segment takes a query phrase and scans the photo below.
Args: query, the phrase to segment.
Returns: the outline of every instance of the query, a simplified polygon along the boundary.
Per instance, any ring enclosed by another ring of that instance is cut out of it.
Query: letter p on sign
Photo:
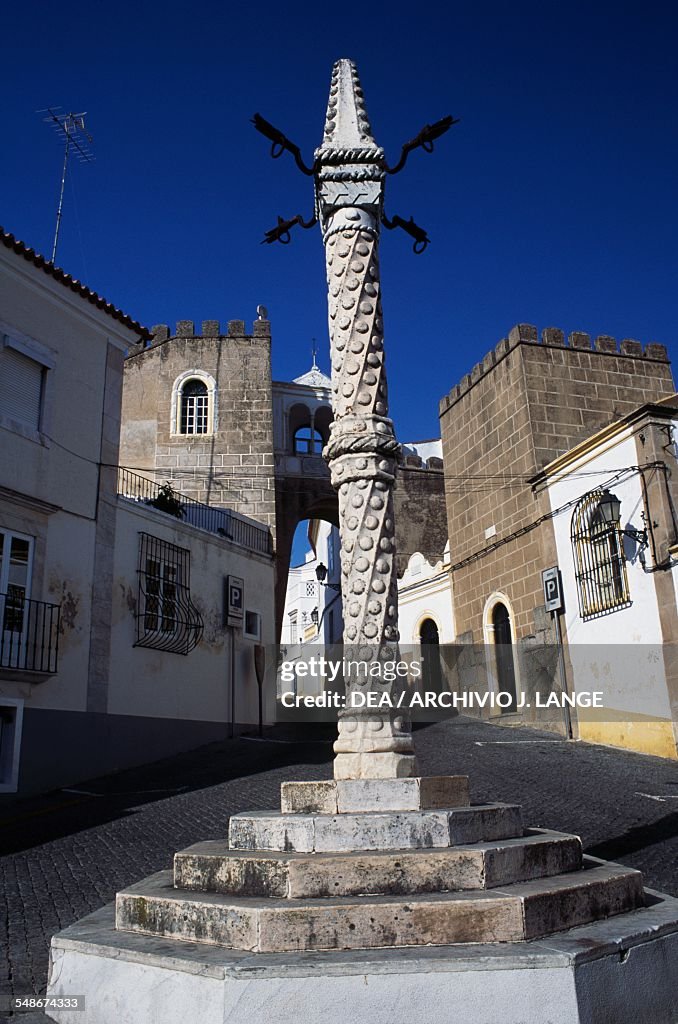
[[[562,583],[558,566],[542,571],[544,598],[546,610],[553,612],[558,611],[563,609]]]

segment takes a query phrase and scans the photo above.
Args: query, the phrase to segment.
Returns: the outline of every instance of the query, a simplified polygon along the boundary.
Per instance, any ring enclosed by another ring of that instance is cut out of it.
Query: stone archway
[[[325,520],[338,528],[339,522],[337,496],[329,481],[329,472],[321,476],[310,478],[288,476],[276,479],[276,635],[280,639],[293,538],[298,524],[304,520],[315,519]]]

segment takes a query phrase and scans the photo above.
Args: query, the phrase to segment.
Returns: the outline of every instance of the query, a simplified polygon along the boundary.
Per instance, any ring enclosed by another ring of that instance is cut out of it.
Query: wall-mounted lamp
[[[621,501],[606,488],[603,492],[597,506],[597,511],[603,524],[609,529],[619,529],[621,533],[634,541],[639,547],[638,556],[643,566],[645,563],[644,553],[649,544],[647,529],[638,530],[635,526],[624,529],[620,529]]]
[[[327,572],[327,568],[321,561],[316,568],[315,572],[317,580],[321,585],[340,592],[341,588],[340,584],[328,582],[326,582]]]
[[[620,520],[621,501],[606,488],[602,493],[597,506],[597,510],[603,523],[608,527],[617,526]]]

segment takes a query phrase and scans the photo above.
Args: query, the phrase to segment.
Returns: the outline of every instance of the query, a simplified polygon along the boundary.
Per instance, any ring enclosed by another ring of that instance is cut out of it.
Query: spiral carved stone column
[[[372,140],[357,73],[351,61],[341,60],[334,66],[324,141],[315,158],[319,161],[316,200],[326,253],[334,419],[325,453],[339,500],[344,628],[344,659],[349,665],[345,678],[349,705],[354,702],[351,694],[375,692],[390,699],[379,708],[349,706],[340,716],[334,772],[336,778],[402,778],[417,774],[407,709],[397,706],[404,687],[403,679],[392,680],[389,674],[368,676],[360,667],[368,664],[384,666],[399,660],[397,583],[395,573],[395,534],[392,491],[399,448],[388,413],[388,395],[385,367],[378,248],[384,173],[383,152]]]

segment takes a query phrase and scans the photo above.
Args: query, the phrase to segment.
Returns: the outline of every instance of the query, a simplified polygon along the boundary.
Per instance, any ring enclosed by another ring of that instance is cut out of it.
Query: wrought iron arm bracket
[[[294,158],[298,168],[306,175],[310,176],[314,175],[314,169],[307,167],[302,158],[299,147],[259,114],[255,112],[252,123],[257,130],[272,142],[270,156],[274,159],[279,158],[285,150],[289,151]]]
[[[428,154],[434,151],[434,141],[443,135],[455,124],[460,121],[449,115],[430,125],[425,125],[417,135],[417,136],[403,145],[398,163],[392,168],[386,166],[387,173],[395,174],[403,169],[410,152],[417,148],[422,147]]]
[[[270,244],[276,241],[286,245],[291,241],[290,232],[291,228],[298,224],[305,229],[313,228],[318,221],[314,216],[310,221],[305,221],[300,214],[291,219],[286,220],[278,215],[278,222],[276,227],[266,232],[261,244]]]
[[[420,254],[424,252],[430,242],[426,230],[417,225],[411,216],[408,222],[396,214],[390,221],[385,214],[382,214],[382,222],[387,229],[391,230],[400,227],[414,239],[413,250],[415,254]]]

